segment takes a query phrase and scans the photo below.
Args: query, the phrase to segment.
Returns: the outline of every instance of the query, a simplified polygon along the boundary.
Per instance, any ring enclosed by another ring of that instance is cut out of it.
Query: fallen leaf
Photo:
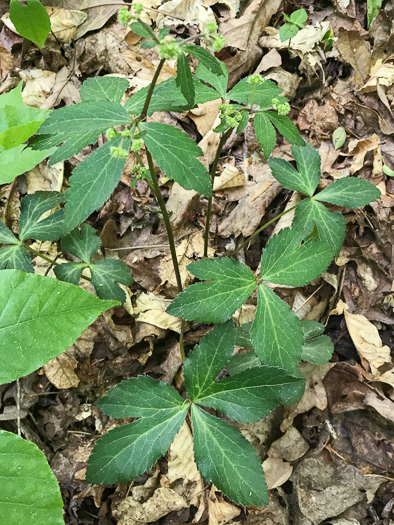
[[[220,176],[214,178],[213,191],[217,191],[229,188],[239,187],[245,185],[245,177],[244,173],[234,166],[226,163],[223,167],[223,171]]]
[[[56,74],[54,82],[50,94],[41,106],[44,109],[51,109],[61,103],[63,100],[67,106],[81,101],[79,90],[81,84],[72,70],[64,66]]]
[[[0,46],[0,79],[4,79],[12,68],[13,66],[13,56],[11,52],[6,49],[1,45]]]
[[[354,139],[349,142],[348,149],[348,156],[353,156],[352,164],[349,171],[353,174],[360,170],[363,167],[366,154],[370,151],[373,151],[375,155],[380,153],[380,140],[377,134],[373,134],[372,136],[361,140]]]
[[[365,83],[371,68],[371,55],[366,43],[358,31],[349,31],[340,27],[336,44],[336,45],[343,60],[351,65],[355,71],[354,82],[356,89],[361,88]]]
[[[208,510],[209,520],[208,525],[223,525],[227,524],[232,521],[235,517],[239,516],[241,512],[239,508],[232,504],[228,502],[222,497],[217,493],[214,487],[212,487],[208,496]]]
[[[281,458],[273,457],[268,457],[262,464],[264,471],[268,489],[271,490],[275,488],[279,487],[285,483],[291,476],[293,471],[293,467],[289,463],[285,461]]]
[[[188,24],[193,25],[198,24],[201,32],[204,32],[206,24],[211,21],[215,22],[215,16],[211,8],[205,4],[202,0],[169,0],[160,6],[158,10],[160,13],[156,20],[159,27],[163,25],[167,26],[173,24],[175,18],[175,23],[179,23],[179,19],[181,19],[183,24]]]
[[[379,398],[375,392],[370,391],[365,395],[364,400],[365,405],[373,407],[378,413],[386,419],[394,423],[394,403],[389,399],[383,399]],[[394,380],[392,385],[394,388]]]
[[[64,177],[64,162],[60,162],[51,166],[50,166],[44,161],[31,170],[26,173],[27,180],[28,192],[30,194],[40,190],[45,191],[56,191],[60,192],[62,188]]]
[[[70,355],[66,352],[46,363],[43,367],[45,374],[50,382],[58,389],[65,389],[75,387],[77,387],[79,383],[79,379],[75,372],[75,368],[77,367],[77,361]]]
[[[212,129],[215,122],[218,116],[218,108],[222,102],[220,98],[216,100],[210,101],[202,104],[198,104],[197,108],[190,110],[188,114],[189,118],[195,123],[198,131],[203,137]]]
[[[32,69],[28,70],[20,71],[20,75],[24,82],[24,87],[22,92],[22,96],[24,104],[32,107],[41,108],[46,101],[54,87],[56,77],[56,73],[39,69]]]
[[[274,48],[264,55],[260,63],[256,68],[255,73],[259,74],[268,70],[271,68],[275,68],[281,66],[282,62],[282,58],[278,51]]]
[[[181,320],[166,313],[166,309],[170,302],[170,301],[161,296],[150,293],[142,293],[138,298],[132,313],[137,316],[136,320],[156,326],[163,329],[170,329],[178,333],[181,333]]]

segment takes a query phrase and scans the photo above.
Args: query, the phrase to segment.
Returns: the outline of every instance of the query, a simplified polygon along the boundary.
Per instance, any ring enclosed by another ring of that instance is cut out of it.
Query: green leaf
[[[118,482],[125,482],[139,476],[152,467],[160,457],[166,453],[184,421],[189,408],[187,404],[184,408],[176,408],[159,413],[152,416],[139,419],[132,423],[113,429],[99,439],[89,459],[86,478],[89,483],[95,483],[112,484]]]
[[[230,375],[238,374],[246,370],[264,366],[262,364],[255,351],[247,351],[249,352],[235,354],[231,359],[228,364],[227,369]]]
[[[131,124],[132,120],[126,109],[117,102],[106,100],[92,100],[94,101],[80,103],[70,106],[63,107],[52,112],[45,122],[41,126],[37,133],[40,135],[51,134],[57,135],[60,129],[63,136],[67,134],[79,134],[106,129],[112,126],[126,125]]]
[[[346,222],[342,214],[338,212],[330,213],[324,205],[312,199],[307,198],[300,202],[296,208],[293,222],[293,226],[300,230],[304,231],[305,235],[309,234],[313,231],[315,223],[317,228],[320,240],[330,246],[336,257],[339,253],[345,237],[346,229]]]
[[[43,277],[14,270],[2,270],[0,274],[0,339],[2,343],[0,350],[0,384],[11,382],[30,373],[71,346],[81,334],[102,312],[118,304],[114,301],[101,301],[89,293],[73,285],[58,281],[50,277]]]
[[[294,228],[284,228],[271,238],[263,251],[261,261],[261,278],[268,282],[280,285],[295,286],[302,286],[312,281],[322,274],[328,267],[333,257],[333,251],[328,245],[316,239],[311,239],[300,245],[305,233]]]
[[[3,109],[7,106],[24,106],[22,95],[23,81],[20,81],[18,85],[13,89],[6,93],[0,95],[0,108]]]
[[[87,267],[87,264],[83,263],[69,262],[58,265],[54,267],[54,272],[57,278],[57,279],[70,283],[74,285],[78,285],[82,275],[83,270]]]
[[[80,134],[74,134],[65,142],[61,146],[57,148],[55,152],[51,157],[48,164],[51,166],[57,163],[70,158],[79,153],[82,149],[91,144],[95,144],[97,141],[101,133],[107,131],[103,129],[98,131],[92,131]],[[47,137],[44,134],[42,137]],[[61,142],[62,140],[58,141],[56,142]],[[54,136],[49,135],[50,137]]]
[[[195,95],[195,91],[192,73],[187,59],[184,53],[178,54],[177,63],[177,70],[176,83],[178,87],[180,87],[182,93],[185,98],[190,105],[194,105]]]
[[[249,83],[246,78],[236,84],[236,85],[227,95],[228,100],[248,104],[251,102],[253,92],[255,87],[254,103],[264,109],[272,106],[272,99],[278,97],[283,90],[270,80],[265,80],[264,83],[258,85]]]
[[[19,34],[23,37],[31,41],[40,47],[44,46],[47,37],[51,30],[51,22],[45,8],[39,0],[27,0],[27,5],[25,6],[20,3],[19,0],[11,0],[10,5],[10,19]]]
[[[61,244],[62,250],[67,251],[82,261],[90,263],[92,257],[99,249],[101,245],[101,239],[98,237],[94,228],[87,224],[82,224],[80,228],[76,228],[61,239]]]
[[[138,35],[145,38],[151,38],[152,34],[139,22],[138,21],[131,23],[130,27],[133,32]]]
[[[203,47],[192,44],[182,44],[182,49],[189,54],[198,59],[200,63],[213,73],[219,76],[223,76],[224,74],[223,69],[219,60],[213,55]]]
[[[0,513],[3,523],[9,525],[19,525],[23,524],[40,525],[47,523],[51,525],[64,525],[63,514],[63,502],[56,478],[50,468],[44,455],[35,444],[25,440],[15,434],[0,429],[0,476],[2,483],[0,505]]]
[[[159,168],[169,177],[177,182],[186,189],[193,189],[202,195],[207,196],[211,195],[212,191],[211,183],[209,174],[204,166],[197,158],[203,155],[202,151],[190,137],[184,132],[172,126],[161,123],[153,122],[146,123],[144,122],[140,124],[141,130],[148,132],[144,136],[144,141]]]
[[[303,332],[304,340],[302,351],[301,359],[316,365],[321,365],[327,363],[331,358],[334,350],[334,346],[329,336],[325,335],[322,335],[324,331],[324,326],[317,322],[308,320],[302,320],[301,324]]]
[[[280,367],[286,370],[292,371],[299,364],[302,348],[302,344],[303,340],[300,322],[296,315],[287,304],[283,301],[271,290],[267,286],[260,284],[258,288],[258,297],[257,308],[251,331],[251,335],[256,353],[263,364]]]
[[[122,382],[113,388],[109,390],[107,396],[101,398],[98,403],[98,407],[106,414],[114,418],[133,418],[154,416],[157,414],[173,413],[174,409],[181,409],[185,401],[173,387],[161,381],[157,381],[148,376],[141,375]]]
[[[381,195],[380,190],[373,184],[365,180],[353,177],[345,177],[347,178],[340,179],[331,184],[321,192],[314,196],[314,199],[349,208],[357,208],[362,207],[378,199]]]
[[[256,279],[252,272],[244,265],[232,259],[224,258],[210,259],[206,258],[188,265],[188,270],[199,279],[214,281],[197,283],[190,286],[176,297],[167,309],[167,313],[174,316],[178,316],[186,320],[193,320],[197,322],[213,323],[217,324],[228,320],[233,314],[246,300],[256,287]]]
[[[1,220],[0,222],[0,244],[19,244],[19,241],[11,231]]]
[[[85,102],[99,100],[105,100],[120,103],[125,92],[129,86],[128,80],[124,78],[107,76],[105,77],[88,78],[82,85],[80,91],[81,99]]]
[[[236,133],[242,133],[242,132],[246,127],[249,121],[249,117],[250,117],[249,113],[246,111],[245,110],[242,114],[241,119],[236,129]]]
[[[195,77],[203,81],[208,83],[214,87],[221,98],[226,99],[227,86],[228,82],[228,71],[224,63],[220,62],[222,68],[223,74],[221,75],[217,75],[213,73],[200,62],[195,72]]]
[[[25,196],[21,201],[21,212],[19,228],[19,237],[21,241],[32,239],[47,241],[53,241],[59,239],[63,232],[65,227],[63,218],[64,210],[59,210],[48,217],[41,219],[44,214],[64,201],[64,194],[58,192],[38,191],[33,194]]]
[[[0,147],[4,147],[6,149],[11,149],[21,144],[31,137],[38,129],[47,117],[50,112],[47,110],[37,109],[22,105],[4,105],[0,114]]]
[[[0,248],[0,269],[18,270],[29,273],[34,273],[34,267],[32,263],[31,259],[27,251],[23,246],[19,245],[13,245]]]
[[[203,395],[226,365],[230,358],[234,350],[234,325],[231,320],[222,325],[218,325],[204,336],[199,343],[189,354],[184,364],[185,387],[192,401]]]
[[[192,415],[194,438],[194,449],[196,462],[199,470],[206,481],[211,482],[220,490],[236,503],[246,506],[254,505],[261,506],[268,504],[268,495],[263,471],[260,460],[253,446],[235,428],[224,421],[213,416],[193,405],[192,410]]]
[[[303,25],[302,24],[306,22],[308,17],[308,15],[305,9],[299,9],[295,11],[290,15],[290,19],[292,23],[298,25],[299,27],[303,27]]]
[[[115,283],[119,283],[127,286],[132,283],[132,277],[126,264],[117,259],[103,259],[94,264],[90,264],[91,276],[92,283],[100,299],[115,299],[123,303],[126,301],[126,293]]]
[[[275,145],[276,141],[276,132],[274,127],[269,119],[265,113],[257,113],[254,118],[254,126],[257,140],[261,145],[263,149],[264,153],[264,157],[267,159],[271,153]]]
[[[0,174],[0,184],[6,184],[12,182],[16,176],[20,175],[32,169],[50,155],[55,152],[55,148],[48,149],[41,151],[34,151],[32,148],[28,147],[24,144],[21,144],[11,149],[4,149],[0,147],[0,163],[3,171]]]
[[[249,349],[253,348],[253,345],[250,337],[250,333],[252,322],[248,322],[236,327],[235,332],[235,344],[243,348]]]
[[[113,146],[119,146],[122,137],[118,137],[112,141],[106,143],[97,149],[85,159],[75,168],[69,181],[70,186],[67,190],[65,195],[67,202],[65,208],[65,220],[69,230],[73,229],[80,224],[92,213],[100,208],[110,196],[120,179],[125,165],[126,159],[120,159],[111,155],[110,148]]]
[[[300,390],[304,391],[305,381],[301,378],[292,376],[282,369],[268,366],[263,366],[250,369],[214,383],[194,401],[197,403],[221,411],[229,417],[241,423],[249,423],[256,422],[265,417],[275,408],[298,394]]]
[[[374,19],[379,12],[382,6],[382,0],[367,0],[367,13],[368,29]]]
[[[281,26],[279,30],[279,34],[281,42],[283,42],[292,38],[298,34],[299,28],[294,24],[290,23],[286,23]]]
[[[161,29],[160,30],[158,34],[158,38],[160,41],[164,39],[170,32],[170,28],[166,27],[165,27]]]
[[[272,123],[276,128],[281,135],[289,142],[296,145],[301,146],[305,146],[305,142],[302,138],[298,130],[291,120],[287,116],[278,114],[274,112],[268,111],[265,113]]]
[[[155,41],[153,40],[146,40],[141,44],[140,48],[143,49],[150,49],[156,46],[157,45]]]

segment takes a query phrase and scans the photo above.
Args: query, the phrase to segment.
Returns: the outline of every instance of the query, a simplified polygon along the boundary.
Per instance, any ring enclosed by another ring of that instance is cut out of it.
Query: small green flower
[[[127,26],[131,19],[132,18],[129,12],[128,7],[124,6],[125,7],[121,7],[118,12],[118,20],[122,25]]]
[[[111,127],[106,132],[106,138],[110,141],[112,141],[115,137],[117,133],[116,133],[115,129]]]
[[[279,115],[286,115],[288,114],[290,110],[290,106],[288,102],[284,102],[286,103],[279,104],[277,110]]]
[[[142,139],[137,139],[133,141],[131,145],[131,151],[136,152],[140,150],[143,146],[144,144]]]
[[[209,22],[208,22],[205,28],[205,32],[208,36],[209,35],[213,33],[218,30],[218,27],[216,23],[212,21],[211,21]]]
[[[163,42],[159,45],[159,55],[161,59],[168,59],[166,60],[176,59],[179,54],[183,52],[182,51],[179,45],[175,39],[173,38],[167,38],[167,40]]]
[[[211,44],[212,48],[214,52],[218,52],[222,50],[224,48],[225,44],[225,37],[222,35],[218,35],[215,35]]]
[[[248,77],[248,83],[259,85],[259,84],[263,84],[265,81],[265,79],[260,76],[262,75],[257,74],[253,74]]]
[[[138,17],[143,13],[144,7],[142,3],[133,3],[133,10],[136,16]]]
[[[279,99],[275,98],[273,98],[271,104],[272,104],[272,108],[275,110],[277,110],[279,105]]]
[[[110,150],[111,155],[114,157],[120,159],[129,157],[128,156],[128,151],[124,149],[121,147],[111,147]]]

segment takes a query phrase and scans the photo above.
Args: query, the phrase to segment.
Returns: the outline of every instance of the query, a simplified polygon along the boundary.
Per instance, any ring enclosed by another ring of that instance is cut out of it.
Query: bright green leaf
[[[172,126],[166,124],[154,122],[140,123],[141,130],[148,132],[144,136],[144,141],[159,168],[169,177],[177,182],[186,189],[193,189],[202,195],[209,196],[212,192],[210,177],[204,166],[197,158],[203,155],[202,151],[190,137],[184,132]]]
[[[123,303],[125,302],[126,298],[125,292],[115,283],[119,283],[127,286],[132,283],[132,277],[128,268],[125,263],[117,259],[107,258],[109,259],[103,259],[95,263],[90,265],[91,277],[92,283],[100,299],[115,299]]]
[[[19,228],[19,237],[21,241],[31,239],[53,241],[59,239],[64,231],[63,210],[59,210],[48,217],[41,219],[44,213],[52,209],[64,201],[64,194],[58,192],[38,191],[33,194],[25,196],[21,201],[21,212]]]
[[[184,53],[178,54],[177,63],[177,68],[176,85],[180,88],[183,95],[187,101],[191,106],[194,105],[195,95],[195,90],[193,78],[191,71],[190,66],[186,57]]]
[[[201,339],[199,343],[189,354],[184,364],[185,387],[192,401],[203,395],[226,365],[230,358],[234,350],[234,325],[231,320],[222,325],[218,325]]]
[[[236,503],[246,506],[254,505],[261,506],[268,504],[268,495],[263,471],[260,460],[253,446],[234,427],[222,420],[213,416],[193,405],[192,412],[195,459],[199,470],[206,481],[211,482],[220,490]]]
[[[229,319],[233,314],[246,300],[256,287],[256,279],[252,272],[244,265],[232,259],[224,258],[210,259],[206,258],[188,265],[188,270],[199,279],[209,280],[214,282],[203,282],[194,284],[190,286],[176,297],[166,310],[170,315],[182,317],[182,319],[208,323],[221,323]]]
[[[254,126],[257,140],[261,145],[263,149],[264,153],[264,157],[267,159],[271,153],[275,145],[276,141],[276,132],[274,127],[269,119],[265,113],[257,113],[254,118]]]
[[[368,27],[369,27],[376,16],[379,12],[382,6],[382,0],[367,0],[367,17]]]
[[[127,79],[119,77],[105,76],[107,77],[96,77],[87,79],[82,85],[80,91],[81,99],[85,102],[96,100],[105,100],[120,103],[125,92],[129,88],[129,83]]]
[[[204,48],[200,46],[192,44],[182,44],[182,49],[189,54],[198,59],[200,63],[213,73],[219,76],[224,75],[222,66],[220,62],[217,58]]]
[[[321,159],[318,151],[307,143],[305,143],[305,146],[292,145],[291,149],[293,157],[297,163],[297,168],[304,184],[309,189],[307,195],[312,196],[316,189],[320,179],[321,173]]]
[[[34,134],[45,120],[50,112],[47,110],[37,109],[22,105],[4,105],[0,114],[0,146],[6,149],[10,149],[16,147],[24,142]]]
[[[246,78],[236,84],[236,85],[227,95],[228,100],[246,104],[250,104],[255,86],[255,89],[254,103],[264,109],[271,107],[273,98],[277,98],[283,90],[270,80],[265,80],[264,83],[258,85],[249,83]],[[284,98],[283,101],[288,100]]]
[[[151,34],[144,26],[144,25],[137,21],[135,22],[133,22],[130,26],[131,30],[136,34],[144,38],[151,38],[152,35]]]
[[[157,381],[148,376],[137,376],[122,382],[110,390],[106,396],[101,398],[98,403],[98,407],[106,414],[114,418],[136,418],[141,417],[145,418],[159,414],[171,413],[176,409],[181,409],[185,401],[173,387],[161,381]]]
[[[268,282],[280,285],[295,286],[302,286],[312,281],[322,274],[328,267],[333,257],[333,251],[328,245],[316,239],[311,239],[300,245],[305,233],[294,228],[285,228],[280,231],[269,240],[262,254],[261,265],[261,278]]]
[[[305,146],[305,142],[302,138],[298,130],[288,116],[284,115],[280,115],[274,112],[268,111],[265,113],[275,127],[278,131],[286,140],[292,144],[300,146]]]
[[[73,285],[59,281],[50,277],[44,277],[12,270],[2,270],[0,274],[0,339],[2,343],[0,351],[0,384],[11,382],[30,373],[61,353],[74,343],[81,334],[102,312],[118,304],[114,301],[102,301],[89,293]]]
[[[303,27],[302,24],[306,22],[308,17],[308,15],[305,9],[299,9],[291,13],[290,18],[291,22],[294,24],[298,25],[299,27]]]
[[[19,245],[13,245],[11,246],[6,246],[0,249],[0,269],[17,270],[29,273],[34,273],[34,267],[32,263],[31,259],[27,251],[23,246]]]
[[[21,144],[11,149],[4,149],[0,147],[0,164],[2,169],[0,175],[0,184],[6,184],[12,182],[16,176],[20,175],[32,169],[46,158],[54,153],[56,150],[53,148],[40,151],[36,151],[24,144]]]
[[[157,460],[167,452],[171,444],[182,425],[186,416],[189,406],[187,405],[183,408],[176,408],[148,417],[141,418],[134,422],[111,430],[98,440],[89,459],[86,478],[89,483],[104,484],[112,484],[118,482],[126,482],[141,475],[155,464]]]
[[[281,26],[279,30],[279,34],[281,42],[283,42],[292,38],[298,34],[299,30],[299,28],[294,24],[290,23],[286,23]]]
[[[56,478],[50,468],[44,455],[35,444],[23,439],[15,434],[0,429],[0,477],[2,481],[0,504],[0,514],[4,525],[20,525],[24,524],[35,525],[42,525],[46,523],[53,525],[64,525],[63,514],[63,502]]]
[[[201,80],[208,83],[214,87],[221,98],[225,99],[227,90],[228,78],[228,71],[225,65],[221,61],[220,63],[222,68],[223,74],[219,75],[214,74],[201,63],[199,63],[195,73],[196,77]]]
[[[366,205],[378,199],[381,195],[380,190],[373,184],[365,180],[354,177],[347,177],[338,180],[331,184],[321,192],[315,195],[314,199],[349,208],[358,208]]]
[[[39,0],[27,0],[27,6],[23,5],[17,0],[11,0],[10,5],[10,19],[19,34],[23,37],[31,41],[40,47],[44,46],[47,37],[51,30],[51,24],[49,16],[44,7]]]
[[[256,352],[262,363],[272,366],[277,366],[286,370],[292,371],[298,364],[300,360],[303,339],[301,326],[298,318],[288,305],[283,301],[271,290],[267,286],[260,284],[258,288],[258,297],[257,308],[251,331],[252,341]]]

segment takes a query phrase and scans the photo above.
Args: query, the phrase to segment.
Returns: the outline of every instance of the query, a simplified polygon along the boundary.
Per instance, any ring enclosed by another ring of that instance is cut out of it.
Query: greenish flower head
[[[227,124],[231,127],[237,127],[242,118],[242,114],[237,110],[234,110],[233,105],[229,104],[222,104],[218,107],[221,111],[221,115],[220,113],[219,117],[221,120],[225,120]]]
[[[214,36],[211,45],[214,52],[218,52],[222,50],[224,48],[225,44],[225,38],[223,35],[219,35],[219,34]]]
[[[257,85],[262,84],[265,82],[265,79],[260,76],[262,75],[257,74],[253,74],[248,77],[248,83]]]
[[[137,139],[133,141],[131,145],[131,151],[136,152],[140,150],[143,146],[144,144],[142,139]]]
[[[126,137],[130,137],[130,130],[128,129],[123,130],[120,134],[121,136]]]
[[[128,157],[128,151],[124,149],[121,147],[111,147],[110,150],[111,155],[114,157],[119,159]]]
[[[122,25],[127,26],[130,21],[132,17],[129,12],[128,7],[124,6],[125,7],[121,7],[118,12],[118,20]]]
[[[182,51],[177,41],[173,38],[167,38],[167,40],[162,42],[159,46],[159,55],[161,59],[168,59],[166,60],[176,59],[179,54],[183,52]]]
[[[112,141],[115,137],[117,133],[116,133],[115,129],[111,127],[106,132],[106,138],[110,141]]]
[[[143,13],[144,7],[142,3],[133,3],[133,10],[136,16],[138,17]]]
[[[284,102],[286,103],[279,104],[277,110],[279,115],[286,115],[288,114],[290,110],[290,106],[288,102]]]
[[[213,33],[218,30],[218,27],[216,23],[212,21],[210,22],[208,22],[205,28],[205,32],[208,36],[209,35]]]
[[[274,98],[271,103],[272,104],[272,108],[275,110],[277,110],[279,106],[280,103],[279,100],[280,99]]]

